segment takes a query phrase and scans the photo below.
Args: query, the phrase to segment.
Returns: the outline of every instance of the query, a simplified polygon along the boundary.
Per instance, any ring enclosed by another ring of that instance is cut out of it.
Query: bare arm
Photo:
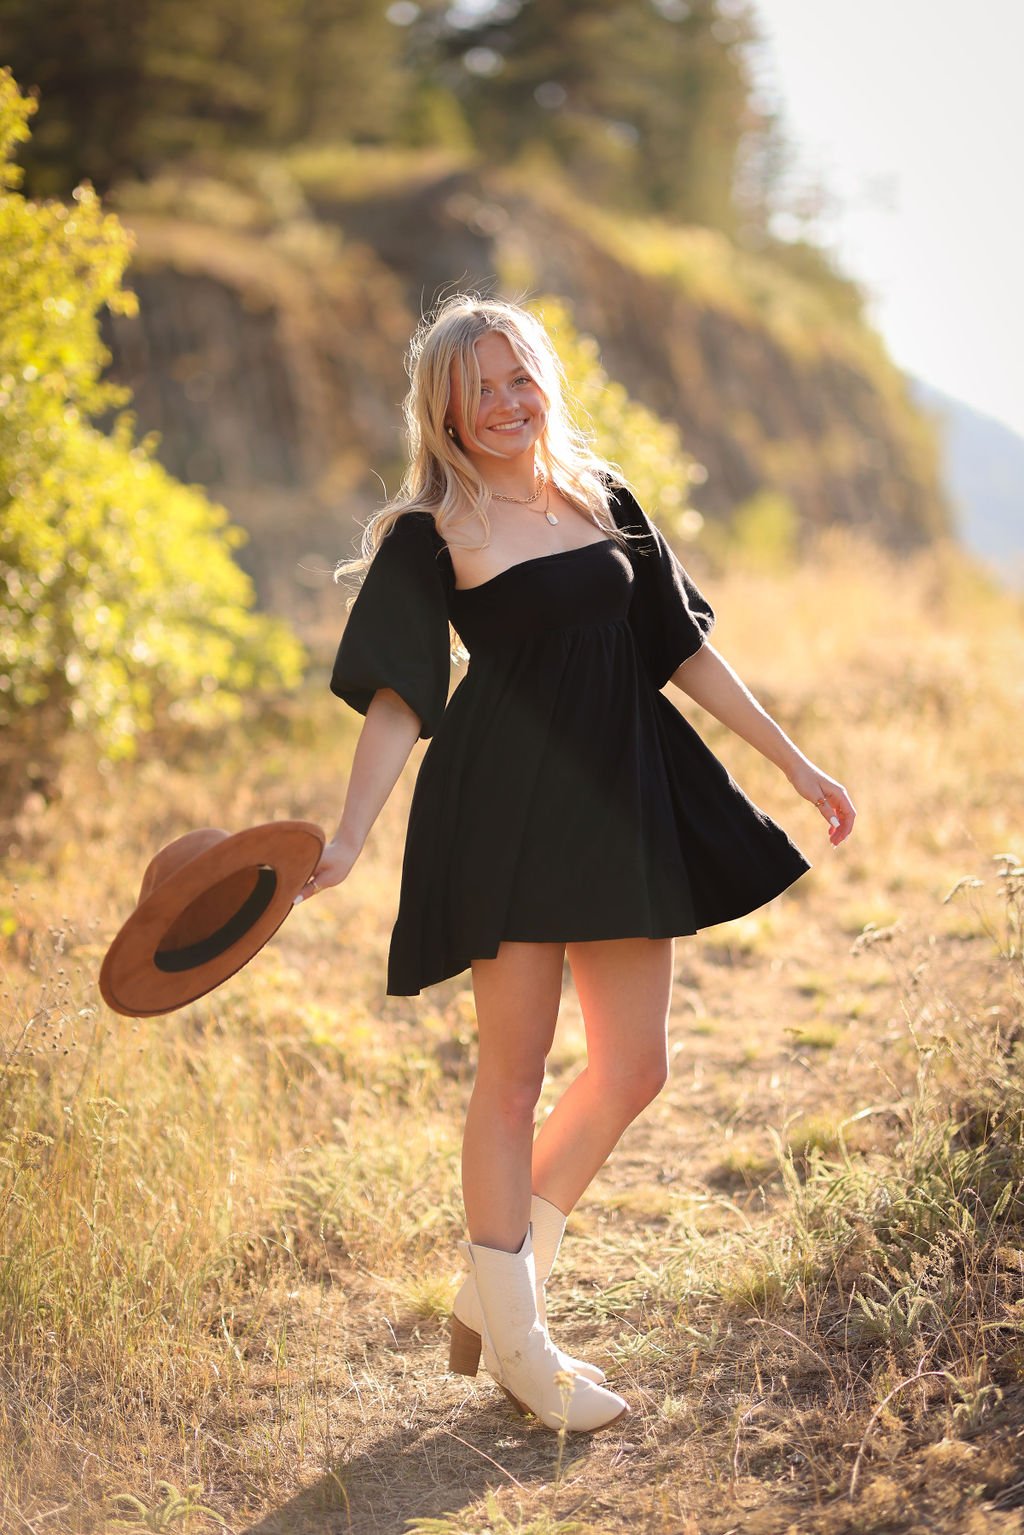
[[[421,721],[395,690],[385,688],[377,691],[371,701],[357,742],[340,820],[301,899],[340,882],[347,876],[359,855],[370,831],[398,779],[419,736]]]
[[[669,680],[696,702],[757,750],[783,772],[798,793],[815,804],[830,825],[829,838],[834,847],[844,840],[852,830],[856,812],[844,787],[809,760],[753,696],[736,673],[710,643],[705,642],[695,654],[680,665]]]

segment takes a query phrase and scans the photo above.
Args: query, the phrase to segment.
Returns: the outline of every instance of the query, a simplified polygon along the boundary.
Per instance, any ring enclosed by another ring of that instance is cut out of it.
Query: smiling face
[[[499,331],[488,331],[473,345],[481,377],[481,399],[473,426],[473,435],[483,448],[478,448],[470,438],[463,402],[461,372],[457,360],[451,367],[449,417],[464,451],[482,472],[495,456],[510,462],[524,455],[531,456],[547,422],[547,405],[543,391],[518,359],[507,336]]]

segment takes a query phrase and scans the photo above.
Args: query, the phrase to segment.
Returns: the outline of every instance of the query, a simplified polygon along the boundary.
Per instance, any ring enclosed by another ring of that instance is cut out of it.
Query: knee
[[[661,1093],[667,1082],[669,1073],[667,1057],[660,1055],[644,1061],[630,1063],[629,1069],[618,1070],[607,1084],[608,1092],[624,1117],[633,1118],[641,1112]]]
[[[478,1073],[475,1092],[486,1100],[487,1112],[496,1114],[508,1123],[519,1125],[526,1123],[532,1124],[543,1085],[544,1076],[543,1065],[539,1071],[512,1075],[496,1075],[483,1071]]]

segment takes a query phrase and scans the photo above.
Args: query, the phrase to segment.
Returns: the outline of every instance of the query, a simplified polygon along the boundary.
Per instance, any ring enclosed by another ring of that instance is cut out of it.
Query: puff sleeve
[[[403,514],[389,529],[374,554],[348,616],[336,656],[330,682],[331,691],[365,716],[376,690],[387,687],[397,692],[421,720],[420,739],[432,736],[446,707],[450,677],[450,633],[444,581],[426,525],[418,514]]]
[[[615,487],[611,507],[618,526],[642,537],[630,539],[629,554],[634,572],[634,589],[627,618],[642,659],[656,687],[663,687],[681,663],[697,652],[715,625],[715,615],[710,603],[701,593],[664,538],[629,492]]]

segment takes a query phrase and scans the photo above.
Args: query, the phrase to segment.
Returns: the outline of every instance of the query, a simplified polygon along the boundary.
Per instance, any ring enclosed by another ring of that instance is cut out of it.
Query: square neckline
[[[449,546],[439,533],[453,578],[452,593],[460,596],[481,590],[515,570],[549,560],[580,553],[587,549],[597,548],[616,541],[611,537],[595,540],[566,549],[553,551],[512,563],[486,580],[467,587],[460,587],[455,584],[455,571]]]

